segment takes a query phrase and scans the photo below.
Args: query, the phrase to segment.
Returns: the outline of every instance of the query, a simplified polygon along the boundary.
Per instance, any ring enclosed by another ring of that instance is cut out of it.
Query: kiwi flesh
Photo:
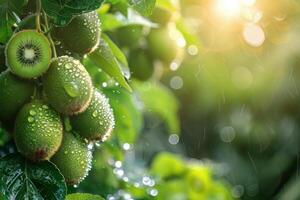
[[[58,40],[63,42],[66,46],[71,51],[82,55],[90,52],[94,50],[97,46],[99,42],[101,30],[100,29],[100,23],[97,12],[93,11],[94,12],[85,13],[77,16],[73,18],[71,22],[67,25],[63,27],[57,27],[53,29],[53,36]]]
[[[71,115],[79,113],[84,111],[89,106],[92,96],[93,92],[93,88],[91,78],[86,70],[82,64],[77,60],[71,57],[67,56],[62,56],[52,60],[50,67],[46,74],[42,78],[44,90],[46,97],[48,101],[57,111],[66,115]]]
[[[7,69],[5,61],[5,47],[4,45],[0,45],[0,74],[3,70],[4,71]]]
[[[23,30],[13,35],[7,44],[5,52],[6,56],[6,63],[12,72],[13,73],[23,78],[35,78],[41,75],[46,72],[49,67],[50,62],[51,58],[51,49],[50,44],[46,36],[34,30]]]
[[[105,95],[94,89],[93,97],[90,105],[84,112],[74,116],[70,117],[70,121],[73,129],[82,137],[89,140],[98,140],[105,141],[110,136],[114,126],[114,117],[113,112]]]
[[[21,79],[18,77],[14,75],[8,70],[6,70],[0,74],[0,119],[1,121],[6,123],[12,120],[25,103],[29,102],[34,90],[34,83],[30,81]]]
[[[81,140],[75,137],[72,133],[68,132],[64,132],[63,137],[62,143],[58,151],[51,159],[51,160],[58,168],[64,177],[67,183],[71,185],[77,184],[85,178],[91,168],[92,155],[86,144]]]
[[[47,160],[51,158],[56,152],[60,146],[62,140],[63,134],[63,126],[59,114],[54,110],[46,104],[40,101],[33,101],[33,102],[26,104],[19,112],[16,119],[15,126],[14,136],[16,145],[19,152],[29,159],[33,161]]]
[[[150,78],[152,75],[154,71],[154,65],[153,61],[151,57],[146,49],[144,49],[138,48],[130,52],[128,61],[129,63],[130,70],[132,74],[132,77],[136,78],[140,80],[144,81]]]

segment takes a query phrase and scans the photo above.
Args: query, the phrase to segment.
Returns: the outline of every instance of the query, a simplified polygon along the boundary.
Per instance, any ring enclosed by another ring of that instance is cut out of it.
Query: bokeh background
[[[182,50],[172,62],[153,61],[154,73],[147,82],[139,82],[134,71],[131,84],[136,91],[133,96],[134,105],[143,111],[142,123],[132,121],[134,125],[143,124],[138,129],[138,134],[134,134],[131,142],[125,135],[125,149],[129,149],[124,155],[122,170],[137,171],[149,167],[152,174],[160,176],[156,189],[150,191],[151,199],[179,200],[184,199],[277,199],[288,200],[300,198],[299,182],[299,112],[300,90],[299,86],[300,42],[300,27],[299,23],[300,3],[294,0],[198,0],[164,1],[157,1],[156,8],[170,10],[173,20],[165,23],[164,19],[168,17],[155,10],[150,20],[160,25],[152,27],[131,25],[108,29],[108,33],[124,52],[131,52],[135,49],[153,49],[166,57],[175,47]],[[199,170],[194,170],[189,177],[181,178],[181,165],[197,165]],[[205,177],[208,175],[222,181],[222,190],[214,182],[211,187]],[[170,42],[163,35],[166,28],[169,32]],[[183,189],[187,178],[190,189]],[[151,36],[157,42],[151,46]],[[133,180],[140,176],[132,174]],[[98,84],[104,84],[101,78]],[[118,198],[119,194],[111,198]],[[157,32],[154,37],[153,30]],[[206,189],[210,187],[218,189]],[[172,154],[160,153],[171,152]]]

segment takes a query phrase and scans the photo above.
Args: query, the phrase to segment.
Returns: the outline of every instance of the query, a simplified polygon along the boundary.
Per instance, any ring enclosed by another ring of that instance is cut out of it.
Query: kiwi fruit
[[[71,57],[67,56],[62,56],[52,60],[50,67],[46,74],[42,78],[45,95],[49,102],[57,111],[66,115],[71,115],[83,112],[89,105],[92,98],[93,90],[92,82],[90,76],[82,64],[77,60]]]
[[[97,12],[93,11],[94,12],[85,13],[77,16],[72,19],[70,23],[63,27],[57,27],[53,29],[53,36],[58,40],[63,42],[66,46],[71,51],[82,55],[93,51],[97,46],[99,42],[101,30],[100,29],[100,23]]]
[[[163,26],[167,24],[171,21],[172,21],[173,13],[172,11],[162,7],[160,7],[159,6],[154,8],[151,16],[150,17],[151,21],[152,21],[159,24]]]
[[[46,72],[49,67],[50,62],[51,58],[51,49],[50,44],[46,36],[34,30],[23,30],[13,35],[7,44],[5,52],[6,56],[6,63],[12,72],[13,73],[23,78],[35,78],[41,75]]]
[[[146,49],[144,49],[138,48],[130,52],[128,61],[129,63],[130,70],[132,74],[132,77],[136,78],[140,80],[144,81],[150,78],[152,75],[154,71],[154,65],[153,61],[151,57]]]
[[[34,85],[33,82],[21,79],[18,77],[12,74],[10,71],[6,70],[0,74],[0,120],[3,122],[13,121],[12,120],[20,109],[21,109],[24,104],[28,102],[33,94],[34,89]]]
[[[64,132],[63,137],[62,143],[59,149],[55,155],[50,159],[58,168],[62,174],[65,178],[66,182],[71,185],[77,184],[83,180],[87,175],[91,167],[92,155],[86,144],[82,141],[74,136],[71,132]]]
[[[133,48],[138,46],[142,35],[143,35],[143,26],[136,24],[130,24],[132,25],[123,26],[117,29],[115,33],[115,37],[117,41],[118,45],[119,45],[123,47],[131,47]]]
[[[181,55],[183,51],[177,44],[176,38],[172,38],[173,35],[171,30],[167,27],[162,27],[160,28],[152,29],[147,37],[147,41],[149,50],[151,54],[153,57],[158,59],[165,63],[171,63],[173,60]]]
[[[60,146],[62,140],[63,134],[63,126],[59,114],[54,110],[46,104],[40,101],[34,101],[23,106],[19,112],[16,119],[15,126],[14,136],[16,145],[19,152],[29,159],[33,161],[48,160],[53,156]]]
[[[4,45],[0,45],[0,72],[5,71],[7,69],[5,61],[5,46]]]
[[[70,117],[70,121],[73,129],[81,136],[86,139],[91,140],[100,140],[105,141],[110,135],[113,129],[114,125],[114,117],[113,112],[105,95],[94,89],[93,97],[90,106],[84,112],[74,116]]]

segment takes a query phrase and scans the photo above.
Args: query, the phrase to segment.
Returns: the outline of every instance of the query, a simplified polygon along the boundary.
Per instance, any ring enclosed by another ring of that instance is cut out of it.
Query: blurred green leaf
[[[185,170],[185,165],[181,158],[173,154],[164,152],[166,153],[161,153],[156,156],[152,162],[150,172],[151,170],[151,173],[161,178],[168,178],[168,177],[181,175]]]
[[[139,97],[144,104],[144,111],[151,114],[158,115],[161,119],[165,121],[168,127],[170,133],[175,134],[180,134],[180,127],[178,115],[178,110],[179,104],[174,94],[167,88],[161,84],[157,82],[144,82],[134,81],[132,85],[134,89],[138,92]]]
[[[282,189],[282,190],[279,195],[277,199],[280,200],[298,200],[300,197],[300,189],[299,191],[300,185],[300,181],[299,179],[295,179],[291,181]]]
[[[140,112],[137,108],[136,103],[132,95],[122,89],[117,87],[111,88],[104,88],[103,91],[106,96],[110,99],[110,104],[114,112],[115,119],[116,123],[113,134],[116,134],[118,139],[121,144],[127,143],[132,144],[136,141],[137,136],[142,126],[142,117]]]
[[[128,84],[122,72],[121,67],[115,56],[112,51],[108,43],[103,39],[101,39],[100,42],[99,47],[95,51],[88,55],[89,56],[85,59],[88,59],[98,67],[102,69],[105,72],[116,80],[120,85],[126,89],[131,92],[131,88]]]
[[[104,198],[102,198],[102,197],[98,195],[94,195],[85,193],[73,193],[75,194],[70,194],[66,196],[66,200],[104,200]]]
[[[66,194],[66,186],[64,178],[54,164],[47,161],[42,162],[38,163],[33,163],[29,162],[19,155],[17,154],[10,154],[0,159],[0,192],[2,193],[10,199],[26,199],[45,200],[43,199],[52,200],[57,200],[64,199]]]
[[[104,1],[105,0],[71,0],[73,1],[67,0],[42,0],[42,6],[45,11],[50,17],[53,21],[53,23],[59,26],[63,26],[67,24],[74,16],[81,14],[85,12],[89,12],[98,9],[100,6]]]
[[[0,0],[0,43],[4,43],[4,44],[8,41],[11,36],[13,32],[12,30],[12,26],[16,21],[16,16],[14,15],[20,15],[22,12],[22,7],[28,2],[25,0]]]
[[[128,64],[127,59],[123,52],[120,49],[106,34],[102,34],[102,37],[107,43],[111,49],[116,58],[124,65],[128,68]]]
[[[140,13],[146,16],[147,16],[151,15],[152,11],[155,6],[156,0],[129,0],[129,4],[136,10]]]

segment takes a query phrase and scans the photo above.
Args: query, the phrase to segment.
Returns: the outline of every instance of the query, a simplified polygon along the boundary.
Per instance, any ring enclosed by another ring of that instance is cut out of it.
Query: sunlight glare
[[[254,5],[256,2],[256,0],[242,0],[242,3],[246,6],[250,7]]]
[[[215,2],[214,9],[216,13],[219,17],[226,18],[233,18],[239,16],[241,11],[241,4],[240,0],[216,0]]]
[[[246,24],[243,31],[243,36],[246,42],[250,45],[254,47],[258,47],[262,45],[264,43],[265,39],[265,33],[262,28],[258,25],[250,23],[248,24]]]

